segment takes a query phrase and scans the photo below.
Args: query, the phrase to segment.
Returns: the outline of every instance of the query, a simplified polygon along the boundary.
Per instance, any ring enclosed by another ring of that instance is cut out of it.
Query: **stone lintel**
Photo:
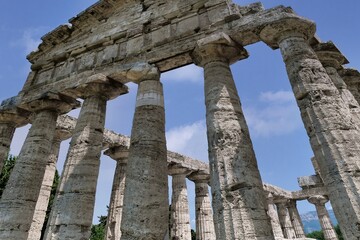
[[[104,152],[104,155],[106,155],[120,163],[126,164],[127,162],[128,157],[129,153],[129,148],[126,146],[115,146],[108,149]]]
[[[309,41],[309,42],[313,39],[316,29],[315,23],[307,19],[297,16],[291,16],[278,20],[268,22],[260,32],[260,39],[273,49],[277,49],[279,46],[279,42],[289,37],[301,37]]]
[[[207,63],[220,60],[221,61],[227,61],[231,64],[239,60],[247,58],[249,56],[247,51],[240,45],[231,39],[227,34],[221,32],[209,36],[204,38],[197,41],[195,49],[192,54],[193,59],[194,63],[200,66],[204,66]]]
[[[185,168],[177,164],[172,163],[168,163],[168,175],[174,176],[175,175],[183,175],[187,176],[192,173],[191,169]]]
[[[338,70],[342,69],[342,65],[349,63],[349,62],[346,58],[336,46],[333,42],[330,41],[325,43],[320,43],[314,46],[313,47],[313,48],[324,67],[333,67]]]
[[[298,182],[299,186],[303,189],[306,189],[316,187],[322,187],[324,186],[322,181],[320,177],[317,175],[310,175],[312,176],[308,176],[298,177]]]
[[[291,198],[294,199],[299,200],[303,200],[315,195],[327,195],[327,189],[324,187],[313,187],[315,188],[310,188],[301,190],[299,191],[295,191],[291,192],[292,196]]]
[[[80,106],[80,102],[71,97],[62,94],[50,92],[49,92],[45,94],[44,94],[38,99],[31,101],[32,102],[21,103],[19,107],[28,111],[32,112],[36,112],[44,110],[54,110],[61,114],[67,113],[73,109],[77,108]]]

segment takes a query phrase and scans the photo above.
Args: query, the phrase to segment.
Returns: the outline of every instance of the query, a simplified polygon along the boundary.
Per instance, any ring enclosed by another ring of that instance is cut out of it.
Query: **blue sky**
[[[289,190],[298,190],[296,177],[314,174],[309,157],[313,156],[287,77],[279,50],[274,51],[262,43],[245,47],[251,53],[249,58],[232,65],[233,73],[249,127],[263,180]],[[29,71],[29,65],[25,57],[32,50],[36,49],[41,36],[69,19],[95,2],[94,0],[62,1],[37,0],[29,1],[13,0],[2,3],[2,12],[0,16],[0,80],[2,84],[0,90],[0,100],[16,95],[20,91]],[[207,162],[207,151],[202,69],[192,65],[163,74],[161,78],[164,86],[166,109],[166,123],[168,148]],[[292,0],[266,0],[262,3],[268,8],[282,4],[293,8],[298,14],[313,20],[317,23],[317,33],[323,41],[332,40],[350,61],[349,67],[360,69],[359,43],[360,1],[356,0],[339,1],[333,0],[300,1]],[[130,135],[135,102],[136,84],[129,84],[130,93],[108,103],[106,127],[120,133]],[[115,162],[107,157],[102,157],[101,167],[94,219],[101,214],[106,214]],[[28,126],[17,130],[11,149],[13,154],[18,154],[28,128]],[[192,219],[194,219],[194,185],[189,181],[188,188]],[[68,140],[62,144],[58,167],[61,171],[67,149]],[[299,207],[300,213],[315,209],[305,202],[300,202]],[[256,1],[240,1],[235,1],[242,6]],[[75,116],[78,111],[71,113]]]

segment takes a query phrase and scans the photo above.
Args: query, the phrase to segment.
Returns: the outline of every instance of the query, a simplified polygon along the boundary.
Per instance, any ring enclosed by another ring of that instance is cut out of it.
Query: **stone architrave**
[[[283,233],[284,237],[288,239],[292,239],[297,237],[296,236],[290,217],[287,207],[287,204],[285,200],[284,202],[282,202],[276,203],[278,214],[279,219]]]
[[[274,203],[274,198],[272,194],[270,193],[267,198],[268,200],[268,214],[271,220],[272,229],[274,234],[274,236],[276,239],[280,238],[284,238],[284,236],[280,222],[276,206]]]
[[[35,211],[36,205],[38,200],[47,166],[56,127],[56,121],[59,113],[64,113],[69,111],[78,105],[77,101],[71,98],[58,95],[49,94],[41,99],[28,103],[25,107],[35,112],[31,127],[24,143],[5,190],[0,201],[0,239],[5,240],[27,240],[29,232]]]
[[[289,200],[288,203],[288,209],[290,218],[293,228],[295,232],[296,238],[305,238],[306,236],[305,237],[304,227],[300,217],[300,215],[297,208],[296,200]]]
[[[360,239],[360,194],[360,177],[358,173],[360,169],[360,134],[358,126],[348,106],[343,100],[338,90],[307,41],[314,34],[315,28],[314,24],[306,19],[286,20],[270,23],[261,31],[260,36],[266,43],[272,46],[278,45],[281,51],[296,100],[316,158],[318,162],[324,184],[328,191],[328,195],[332,203],[333,209],[342,231],[346,239]]]
[[[120,240],[127,240],[142,239],[155,240],[164,239],[167,232],[169,221],[168,187],[167,162],[167,155],[165,133],[165,114],[162,83],[159,81],[160,75],[158,69],[154,67],[143,78],[139,79],[139,83],[131,137],[125,188],[123,215],[121,226],[122,235]]]
[[[313,196],[308,199],[309,202],[315,205],[319,220],[321,227],[323,231],[325,240],[338,240],[338,238],[332,223],[331,222],[330,217],[324,203],[328,202],[328,198],[326,196],[322,196],[318,195],[319,196]]]
[[[242,110],[240,101],[230,68],[230,64],[237,60],[248,56],[246,50],[232,41],[225,33],[219,33],[198,41],[193,54],[193,59],[196,64],[204,68],[205,82],[205,97],[210,169],[211,177],[212,201],[214,212],[214,225],[217,239],[273,239],[273,235],[270,220],[267,214],[267,205],[260,175],[248,128]]]
[[[116,166],[113,183],[110,202],[108,212],[106,227],[106,231],[104,240],[119,240],[121,237],[121,233],[120,229],[122,216],[124,192],[125,188],[126,171],[128,155],[128,148],[121,146],[117,147],[113,147],[104,152],[105,156],[106,155],[117,161]]]
[[[216,239],[214,227],[213,216],[209,194],[208,184],[210,180],[210,176],[207,174],[195,173],[188,177],[195,183],[195,199],[196,221],[196,240],[214,240]]]
[[[188,198],[186,180],[187,174],[189,174],[189,170],[182,168],[170,167],[169,173],[172,177],[172,198],[170,212],[170,239],[191,239],[190,215]]]
[[[127,92],[127,89],[122,84],[115,82],[107,82],[105,77],[104,82],[100,79],[85,86],[81,96],[84,99],[78,120],[74,129],[63,171],[58,189],[45,234],[44,240],[77,239],[89,239],[91,230],[97,182],[99,170],[105,120],[106,106],[108,100]]]

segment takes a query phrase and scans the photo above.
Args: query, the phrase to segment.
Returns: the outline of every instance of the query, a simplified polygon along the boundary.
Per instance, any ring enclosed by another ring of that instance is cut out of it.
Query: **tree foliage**
[[[107,216],[99,216],[99,224],[93,225],[91,229],[91,235],[89,240],[103,240],[105,236],[106,229]]]
[[[313,238],[319,240],[325,240],[325,238],[322,230],[320,231],[315,231],[310,233],[306,235],[306,237]],[[338,239],[340,240],[344,240],[344,239],[340,230],[340,229],[339,225],[337,225],[334,227],[336,232],[338,236]]]
[[[17,158],[16,156],[8,155],[8,156],[5,160],[3,168],[1,171],[0,176],[0,197],[1,197],[8,181],[12,170],[15,164]]]

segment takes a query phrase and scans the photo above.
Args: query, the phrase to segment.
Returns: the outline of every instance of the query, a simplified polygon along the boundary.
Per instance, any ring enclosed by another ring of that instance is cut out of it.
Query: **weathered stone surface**
[[[291,222],[295,232],[296,238],[305,238],[304,227],[300,217],[300,215],[297,208],[296,200],[289,200],[287,205]]]
[[[360,230],[358,226],[360,222],[360,197],[358,193],[360,189],[360,180],[358,174],[360,170],[359,162],[360,154],[360,132],[347,104],[342,99],[340,94],[314,52],[305,40],[313,34],[311,23],[299,22],[302,27],[295,28],[282,22],[277,22],[262,31],[261,35],[266,42],[277,42],[280,47],[290,80],[301,114],[305,127],[309,136],[311,145],[319,164],[321,174],[335,213],[345,238],[352,239],[360,238]]]
[[[162,86],[158,79],[150,79],[139,82],[137,101],[137,105],[134,116],[129,153],[124,201],[123,216],[121,226],[122,235],[121,240],[145,239],[154,240],[164,239],[167,232],[169,215],[168,214],[168,191],[167,168],[166,152],[164,104],[160,101],[163,97]]]
[[[247,57],[247,53],[241,46],[237,46],[231,39],[224,34],[216,34],[200,41],[193,54],[195,62],[204,68],[205,82],[205,92],[206,114],[209,151],[209,160],[210,166],[215,228],[217,239],[240,239],[244,238],[255,239],[273,239],[270,220],[267,214],[267,205],[258,168],[247,125],[241,107],[240,101],[230,68],[229,63],[237,59]]]
[[[288,239],[291,239],[296,238],[296,235],[293,227],[292,224],[289,213],[287,208],[287,204],[286,199],[285,201],[276,203],[278,214],[279,219],[283,233],[284,237]]]
[[[309,202],[315,205],[318,216],[320,223],[322,229],[324,234],[324,238],[327,240],[338,240],[338,238],[330,219],[330,217],[324,203],[328,202],[328,198],[325,196],[318,195],[314,195],[308,199]]]
[[[310,175],[312,176],[308,176],[298,177],[298,183],[301,188],[304,189],[318,187],[323,187],[323,183],[321,179],[318,175]]]
[[[0,202],[0,239],[9,240],[17,239],[24,240],[28,239],[28,233],[32,222],[36,204],[41,189],[43,178],[51,148],[52,142],[55,132],[57,112],[53,110],[44,110],[37,113],[34,119],[30,130],[20,153]]]
[[[195,183],[195,198],[196,220],[196,240],[214,240],[216,239],[214,227],[213,216],[209,194],[208,184],[211,177],[207,174],[202,174],[196,173],[188,177]]]
[[[123,204],[125,186],[126,170],[128,154],[128,147],[114,147],[104,152],[104,154],[109,156],[117,162],[114,177],[112,188],[111,196],[108,213],[106,227],[105,240],[119,240],[121,237],[121,233],[120,229],[122,216]]]
[[[172,177],[172,198],[170,212],[170,239],[191,239],[190,215],[186,181],[186,177],[189,172],[187,169],[177,168],[169,168],[169,173]]]
[[[274,198],[272,194],[271,193],[267,196],[268,204],[268,212],[267,212],[271,220],[271,223],[273,232],[275,239],[285,238],[284,237],[284,235],[282,231],[278,214],[276,207],[276,206],[274,203]]]
[[[360,102],[360,74],[358,70],[349,68],[346,68],[341,70],[340,69],[339,73],[341,77],[345,82],[349,90],[355,98],[359,104]]]
[[[100,157],[102,146],[103,132],[105,121],[106,106],[107,98],[100,92],[94,91],[84,100],[80,114],[72,138],[62,174],[60,183],[49,220],[44,239],[50,240],[61,239],[88,239],[90,236],[95,198],[96,188],[100,162]]]

